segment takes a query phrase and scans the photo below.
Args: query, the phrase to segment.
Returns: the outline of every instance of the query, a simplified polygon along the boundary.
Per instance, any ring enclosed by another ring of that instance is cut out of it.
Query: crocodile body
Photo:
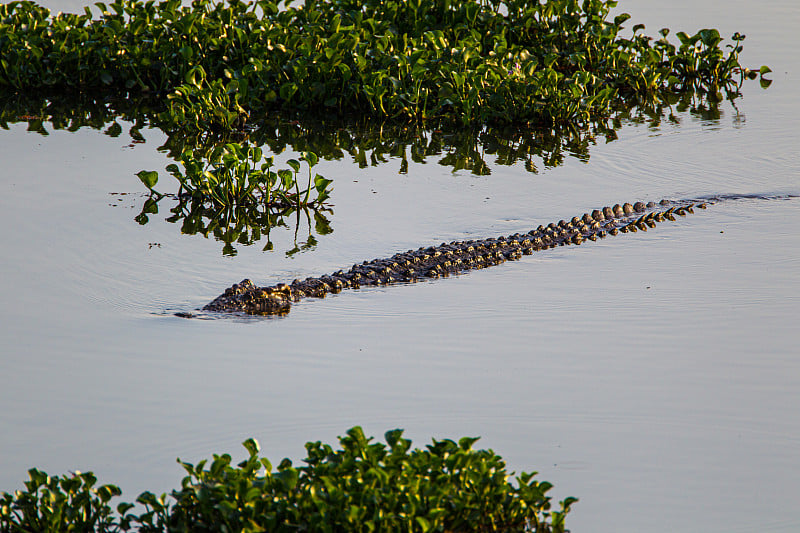
[[[204,307],[203,311],[244,313],[256,315],[279,315],[288,313],[292,303],[306,297],[322,298],[329,292],[336,293],[347,288],[408,282],[441,277],[469,270],[483,268],[519,258],[544,249],[596,240],[620,233],[643,231],[655,227],[657,222],[674,221],[675,217],[693,213],[693,207],[705,208],[707,201],[663,201],[656,203],[627,203],[595,210],[573,218],[569,221],[564,220],[544,226],[523,234],[519,233],[506,237],[451,242],[396,254],[391,257],[353,265],[350,269],[315,278],[311,277],[304,280],[295,280],[290,284],[281,283],[268,287],[258,287],[248,279],[233,285]]]

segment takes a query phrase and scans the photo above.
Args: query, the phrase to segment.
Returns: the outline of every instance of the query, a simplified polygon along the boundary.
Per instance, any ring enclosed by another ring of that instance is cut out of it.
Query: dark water
[[[737,111],[726,105],[719,120],[682,115],[680,126],[625,126],[614,143],[592,145],[588,162],[569,157],[562,166],[531,175],[522,168],[494,165],[488,178],[452,172],[433,158],[398,175],[399,160],[361,170],[349,160],[322,163],[320,173],[334,179],[332,234],[319,236],[317,248],[287,258],[294,231],[274,232],[275,252],[240,246],[236,257],[224,257],[216,240],[184,235],[160,213],[143,227],[132,221],[144,202],[135,171],[165,167],[159,132],[145,131],[145,145],[84,130],[39,136],[19,125],[0,133],[0,245],[3,250],[0,317],[0,491],[18,488],[32,465],[56,474],[76,469],[96,471],[101,481],[119,483],[130,501],[142,490],[175,488],[182,474],[174,458],[196,461],[215,452],[239,453],[241,440],[255,436],[269,458],[301,458],[305,440],[332,440],[356,423],[375,436],[399,426],[421,446],[431,437],[478,435],[516,470],[537,470],[556,486],[556,496],[580,497],[568,522],[572,531],[795,531],[799,529],[800,369],[797,321],[800,311],[800,200],[740,200],[724,202],[656,230],[548,252],[457,277],[407,286],[348,291],[322,300],[301,302],[283,319],[191,321],[170,314],[204,305],[225,287],[248,276],[262,285],[330,272],[359,261],[448,240],[509,234],[615,202],[723,194],[783,194],[800,192],[798,60],[800,9],[795,2],[624,2],[621,7],[652,34],[664,26],[689,32],[707,26],[746,34],[744,63],[772,66],[774,83],[767,92],[749,83]]]

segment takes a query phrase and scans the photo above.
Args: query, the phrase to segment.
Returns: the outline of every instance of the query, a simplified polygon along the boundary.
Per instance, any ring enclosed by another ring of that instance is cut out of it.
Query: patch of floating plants
[[[0,531],[92,531],[98,533],[192,531],[259,531],[282,532],[311,531],[418,531],[424,533],[438,531],[564,533],[566,516],[576,499],[569,497],[560,502],[559,510],[551,510],[550,483],[534,479],[535,473],[522,473],[510,483],[504,460],[492,451],[473,449],[476,438],[434,440],[423,449],[411,448],[411,441],[402,437],[403,430],[396,429],[385,432],[385,444],[371,441],[357,425],[339,438],[339,448],[318,441],[306,443],[305,466],[295,466],[285,458],[275,468],[267,458],[259,456],[259,444],[252,438],[243,443],[249,456],[235,467],[229,454],[214,455],[213,460],[192,464],[178,460],[186,473],[180,488],[160,496],[148,491],[139,495],[135,504],[124,502],[113,508],[110,501],[123,493],[116,485],[96,485],[97,477],[90,472],[51,477],[38,469],[31,469],[24,490],[0,494]]]
[[[27,120],[32,130],[43,132],[48,119],[57,127],[107,127],[106,133],[116,137],[122,130],[115,117],[136,121],[129,134],[141,143],[140,127],[150,123],[168,133],[168,152],[176,161],[165,169],[178,181],[178,221],[183,216],[188,233],[213,233],[227,242],[254,242],[284,210],[321,212],[331,192],[332,181],[310,171],[318,160],[348,150],[360,166],[382,162],[386,153],[401,157],[400,172],[408,171],[407,148],[413,160],[444,152],[441,163],[478,174],[490,173],[482,153],[496,153],[500,165],[524,159],[527,170],[537,171],[531,156],[539,155],[547,167],[559,164],[565,150],[584,158],[596,132],[613,139],[621,120],[633,113],[647,115],[655,124],[674,107],[713,113],[719,101],[737,99],[743,81],[758,78],[766,88],[769,68],[749,69],[739,63],[744,36],[737,32],[726,45],[716,29],[703,29],[692,35],[678,31],[676,44],[665,27],[656,39],[643,34],[641,23],[624,32],[629,14],[610,15],[616,0],[486,0],[478,1],[308,0],[296,6],[293,2],[196,0],[188,7],[177,1],[116,0],[75,14],[56,13],[27,0],[0,5],[0,127],[10,119]],[[349,116],[378,125],[368,128],[340,127],[320,135],[299,124],[340,122]],[[159,173],[145,169],[137,174],[153,196],[137,219],[143,223],[163,194],[155,191]],[[300,160],[289,160],[287,169],[276,169],[261,145],[277,154],[288,143],[303,154]],[[62,107],[60,116],[51,111],[57,102],[76,102],[76,110]],[[300,177],[301,161],[308,165],[308,176]]]
[[[320,112],[466,124],[583,124],[593,116],[606,116],[617,102],[654,100],[666,94],[696,90],[708,94],[735,93],[743,80],[769,72],[768,66],[752,72],[738,64],[744,36],[736,32],[725,53],[718,30],[704,29],[693,35],[677,32],[678,46],[668,40],[669,29],[662,29],[657,40],[642,34],[643,24],[634,25],[631,37],[621,35],[628,13],[608,19],[616,0],[554,0],[544,3],[526,0],[449,1],[309,0],[297,7],[291,3],[196,0],[186,7],[177,0],[153,1],[120,0],[96,5],[100,13],[56,14],[29,1],[0,4],[0,88],[5,92],[40,90],[50,92],[94,92],[106,96],[155,97],[164,119],[179,129],[231,130],[276,111]]]
[[[309,0],[296,7],[291,3],[195,0],[189,7],[176,0],[161,1],[117,0],[77,14],[54,13],[28,0],[0,5],[0,93],[5,97],[22,94],[91,96],[99,101],[137,100],[159,127],[171,134],[181,132],[194,142],[184,143],[179,159],[207,157],[211,164],[220,146],[276,115],[360,117],[426,125],[428,129],[465,127],[564,128],[585,132],[593,122],[610,118],[617,109],[677,104],[686,94],[698,94],[712,102],[735,98],[743,80],[765,75],[769,67],[751,70],[738,63],[744,36],[736,32],[725,46],[717,29],[703,29],[693,35],[677,32],[678,44],[670,42],[665,28],[657,40],[642,34],[643,24],[635,24],[629,37],[621,35],[628,13],[608,18],[616,0],[554,0],[544,3],[526,0],[449,1]],[[224,181],[201,187],[189,173],[180,174],[168,169],[186,190],[187,179],[195,185],[191,192],[230,204],[255,201],[249,182]],[[453,164],[483,172],[482,164],[461,158]],[[284,185],[266,192],[288,200],[292,189]],[[144,170],[139,177],[151,189],[158,175]],[[250,148],[235,153],[235,157],[251,157]],[[327,190],[314,181],[317,192]],[[300,194],[291,199],[299,206]]]

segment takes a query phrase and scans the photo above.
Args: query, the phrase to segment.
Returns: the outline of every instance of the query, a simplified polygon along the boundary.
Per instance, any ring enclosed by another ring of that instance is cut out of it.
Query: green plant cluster
[[[307,181],[302,191],[299,176],[301,166],[298,160],[290,159],[286,162],[290,168],[273,171],[274,157],[264,157],[261,147],[237,143],[227,143],[210,149],[185,150],[179,159],[184,171],[176,164],[167,165],[167,171],[173,175],[180,184],[178,196],[207,201],[216,206],[227,207],[258,203],[271,207],[297,207],[320,206],[329,196],[331,181],[317,174],[312,176],[311,169],[318,163],[318,157],[312,152],[303,152],[300,159],[309,165]],[[137,175],[147,188],[157,194],[154,188],[158,180],[158,173],[154,171],[140,171]]]
[[[182,222],[181,231],[185,234],[202,234],[207,237],[209,233],[224,242],[223,255],[237,255],[232,242],[248,245],[260,240],[263,232],[268,237],[264,251],[273,249],[268,235],[272,227],[285,224],[283,220],[294,212],[297,216],[295,235],[295,247],[286,254],[291,255],[301,250],[313,247],[317,242],[310,233],[306,243],[297,245],[301,211],[305,214],[311,231],[310,211],[313,211],[318,233],[326,234],[332,231],[323,213],[328,210],[323,203],[329,198],[331,181],[318,174],[312,174],[311,170],[318,162],[318,157],[312,152],[302,152],[300,160],[292,159],[287,160],[289,169],[272,170],[275,157],[263,157],[262,148],[246,143],[228,143],[210,148],[185,149],[179,158],[184,171],[176,164],[167,165],[167,170],[179,181],[178,204],[171,210],[173,214],[167,221]],[[159,175],[156,171],[140,171],[137,175],[151,192],[136,220],[143,225],[149,221],[148,215],[158,213],[158,201],[165,196],[154,190]],[[307,180],[301,191],[300,161],[306,162],[308,166]]]
[[[118,531],[118,521],[109,503],[111,499],[121,495],[121,490],[113,485],[103,485],[96,487],[97,478],[90,472],[84,473],[78,472],[58,477],[51,477],[36,468],[29,470],[30,481],[25,482],[26,491],[18,491],[14,494],[2,493],[0,500],[0,532],[5,533],[17,532],[58,533],[66,531],[84,532],[99,531]],[[119,511],[124,512],[129,508],[129,504],[121,504]]]
[[[13,91],[93,91],[124,96],[157,95],[165,101],[162,120],[177,129],[229,130],[275,110],[437,121],[462,124],[583,124],[595,116],[605,116],[618,102],[656,100],[664,91],[736,92],[744,78],[758,75],[739,65],[742,35],[736,33],[726,55],[717,30],[703,30],[692,36],[678,32],[679,46],[669,43],[666,28],[658,41],[640,34],[643,25],[634,25],[632,38],[620,37],[627,14],[608,19],[616,0],[470,0],[306,0],[300,7],[263,0],[253,2],[196,0],[187,8],[178,0],[149,1],[119,0],[109,4],[98,3],[100,17],[94,19],[91,13],[51,15],[48,10],[28,1],[0,4],[0,88]]]
[[[304,190],[300,189],[300,162],[294,158],[286,161],[290,168],[273,171],[274,157],[263,158],[262,148],[245,143],[227,143],[208,149],[185,150],[180,157],[183,172],[177,164],[169,164],[166,169],[179,181],[178,204],[172,211],[174,215],[166,220],[174,223],[182,219],[182,232],[186,234],[202,233],[206,236],[211,232],[225,243],[223,255],[236,255],[232,242],[248,245],[260,239],[263,230],[269,235],[270,228],[281,223],[289,213],[303,211],[310,220],[309,209],[314,211],[318,229],[322,221],[323,232],[331,233],[323,214],[325,201],[329,197],[331,181],[318,174],[312,176],[311,169],[318,163],[318,157],[312,152],[303,152],[300,159],[308,164],[308,175]],[[158,213],[157,203],[164,196],[153,189],[159,180],[157,171],[142,171],[136,174],[151,192],[136,220],[143,225],[149,221],[148,215]],[[317,242],[309,234],[309,247]],[[272,248],[268,237],[265,251]],[[210,223],[204,224],[204,218],[208,218]]]
[[[296,467],[286,458],[274,470],[270,461],[259,456],[259,444],[252,438],[243,443],[250,456],[234,467],[230,454],[215,455],[210,463],[204,460],[195,465],[181,462],[188,475],[182,481],[181,488],[160,496],[144,491],[136,500],[142,511],[137,514],[135,504],[121,502],[113,512],[110,501],[122,492],[114,485],[95,487],[96,479],[91,473],[52,477],[32,468],[26,490],[0,496],[0,533],[20,531],[54,532],[69,531],[113,532],[135,530],[146,532],[286,532],[305,531],[328,532],[450,532],[529,531],[535,533],[563,532],[565,518],[576,498],[566,498],[558,511],[551,511],[550,484],[534,480],[535,473],[523,473],[510,484],[504,460],[490,450],[474,450],[475,438],[434,440],[424,449],[411,449],[411,441],[402,437],[402,429],[385,433],[386,444],[372,442],[357,425],[340,438],[340,450],[319,442],[307,442],[305,466]]]

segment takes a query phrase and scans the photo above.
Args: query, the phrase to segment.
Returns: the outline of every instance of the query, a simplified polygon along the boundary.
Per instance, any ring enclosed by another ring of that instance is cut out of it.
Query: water
[[[0,134],[1,297],[0,424],[0,490],[18,489],[32,465],[53,473],[92,469],[102,481],[120,484],[128,501],[144,490],[165,491],[177,486],[182,473],[174,458],[195,461],[223,451],[244,456],[240,441],[255,436],[270,459],[302,458],[305,440],[332,441],[355,423],[374,436],[399,426],[420,446],[432,438],[478,435],[516,470],[536,470],[555,485],[555,495],[581,498],[567,522],[572,531],[796,531],[800,526],[798,471],[800,452],[800,359],[798,355],[800,200],[741,200],[725,202],[655,230],[547,252],[465,275],[413,285],[360,290],[295,304],[288,318],[202,321],[178,319],[170,313],[199,307],[245,276],[263,285],[330,272],[359,261],[448,240],[509,234],[614,202],[722,194],[783,194],[800,192],[797,133],[800,123],[796,26],[800,11],[791,0],[762,4],[703,1],[657,5],[641,0],[621,5],[652,34],[663,26],[688,32],[705,26],[746,33],[744,63],[772,66],[774,83],[768,92],[748,83],[737,115],[728,105],[719,121],[682,115],[680,126],[625,126],[614,143],[592,145],[588,162],[568,156],[562,166],[535,173],[493,164],[488,178],[451,172],[434,158],[400,176],[398,160],[360,171],[350,160],[323,163],[319,172],[334,179],[332,234],[319,236],[317,248],[287,258],[293,231],[274,231],[275,252],[237,245],[236,257],[223,257],[221,242],[183,234],[160,213],[142,227],[132,220],[144,202],[135,171],[164,168],[168,159],[155,149],[165,140],[157,131],[143,131],[148,142],[132,146],[126,134],[116,139],[88,130],[39,136],[18,125]]]

